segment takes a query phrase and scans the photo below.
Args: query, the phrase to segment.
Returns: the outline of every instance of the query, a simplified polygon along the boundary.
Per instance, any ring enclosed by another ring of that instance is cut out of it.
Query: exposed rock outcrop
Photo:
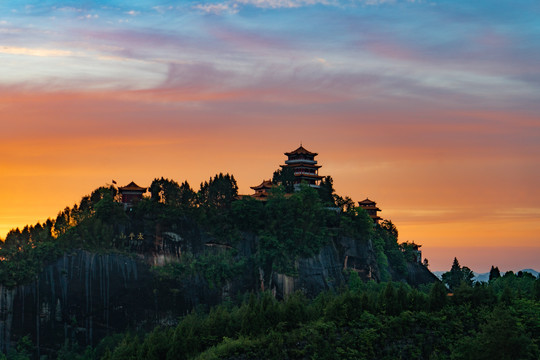
[[[412,285],[417,286],[427,284],[429,284],[440,281],[435,274],[431,272],[423,265],[419,263],[415,262],[407,263],[407,268],[408,272],[407,277],[407,282]]]
[[[288,276],[284,274],[274,273],[272,278],[273,286],[273,290],[278,298],[284,298],[298,290],[302,291],[309,297],[313,297],[325,290],[335,289],[344,283],[343,267],[339,259],[339,254],[332,242],[332,244],[326,246],[315,256],[308,258],[302,258],[298,260],[296,265],[298,276]]]
[[[191,273],[180,279],[163,279],[151,271],[151,265],[180,262],[183,249],[218,252],[228,250],[232,245],[220,244],[191,227],[186,235],[179,229],[158,234],[153,238],[145,233],[145,238],[159,245],[151,251],[144,251],[130,256],[118,253],[98,254],[80,250],[65,254],[55,262],[46,267],[33,282],[10,289],[0,285],[0,349],[5,352],[23,336],[28,334],[40,352],[35,355],[53,354],[64,341],[77,342],[80,346],[94,345],[106,335],[129,328],[151,328],[158,324],[171,325],[182,315],[200,305],[211,306],[242,293],[259,290],[263,284],[253,259],[259,238],[251,234],[244,234],[234,245],[237,260],[246,260],[247,265],[242,273],[219,284],[213,284],[200,273]],[[296,259],[294,276],[272,272],[266,280],[277,298],[284,298],[296,291],[302,291],[310,298],[326,290],[334,290],[346,284],[348,270],[356,271],[365,280],[371,279],[379,281],[380,273],[371,241],[342,237],[334,238],[314,256]],[[415,285],[437,281],[436,277],[420,264],[408,264],[408,283]]]
[[[143,309],[151,308],[151,293],[141,283],[149,283],[151,278],[148,268],[134,258],[117,254],[96,254],[84,251],[75,251],[60,258],[54,263],[46,267],[33,282],[10,289],[0,285],[0,347],[4,352],[23,335],[29,334],[37,346],[46,350],[52,344],[62,344],[64,339],[90,345],[112,331],[124,329],[128,326],[137,326],[146,318]]]
[[[341,250],[341,259],[344,269],[348,269],[356,271],[364,281],[371,280],[380,281],[380,272],[378,266],[374,249],[371,241],[369,240],[362,241],[348,237],[342,237],[339,239],[339,243]]]

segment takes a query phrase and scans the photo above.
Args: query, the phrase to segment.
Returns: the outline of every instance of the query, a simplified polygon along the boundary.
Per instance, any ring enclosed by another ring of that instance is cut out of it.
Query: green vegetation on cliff
[[[266,283],[273,271],[295,276],[298,259],[313,256],[339,236],[347,236],[361,242],[373,244],[378,267],[374,273],[381,274],[381,280],[405,278],[407,274],[404,254],[397,242],[397,230],[389,220],[376,227],[364,210],[355,207],[351,199],[334,194],[331,177],[324,178],[319,190],[304,185],[298,193],[286,194],[283,186],[276,186],[265,203],[249,197],[238,199],[238,187],[233,175],[219,174],[201,184],[197,192],[186,182],[179,184],[174,180],[156,178],[149,188],[150,196],[136,203],[126,212],[119,198],[118,190],[113,186],[99,188],[81,199],[80,203],[64,209],[55,218],[36,225],[10,231],[0,249],[0,283],[10,287],[30,282],[46,263],[52,261],[61,254],[72,249],[82,249],[101,252],[136,252],[161,251],[156,244],[167,234],[199,234],[208,240],[197,240],[195,235],[191,236],[191,242],[170,243],[182,256],[180,267],[190,267],[191,271],[182,274],[193,274],[194,269],[207,278],[208,282],[221,284],[235,275],[236,271],[225,271],[221,277],[194,265],[204,262],[205,246],[208,241],[224,246],[233,248],[248,234],[255,235],[257,247],[249,261],[257,268],[262,269]],[[235,255],[234,260],[240,262],[240,255]],[[221,260],[224,270],[227,264]]]

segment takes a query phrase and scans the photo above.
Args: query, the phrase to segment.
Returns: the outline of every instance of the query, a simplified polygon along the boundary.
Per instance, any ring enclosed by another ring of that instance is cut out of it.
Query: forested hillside
[[[136,203],[126,211],[119,199],[118,190],[113,186],[98,188],[71,207],[67,207],[54,218],[35,225],[10,231],[0,249],[0,284],[11,287],[29,282],[45,265],[71,249],[84,249],[90,251],[148,254],[165,253],[182,259],[181,263],[193,269],[201,263],[200,256],[214,256],[215,251],[208,251],[213,245],[222,248],[222,257],[237,257],[242,243],[249,236],[256,237],[250,261],[264,273],[264,283],[269,283],[272,272],[296,275],[298,259],[314,256],[339,237],[353,239],[369,248],[377,259],[366,276],[378,280],[405,279],[408,272],[406,263],[414,258],[406,243],[399,245],[397,228],[388,220],[377,227],[362,209],[355,207],[352,199],[334,194],[331,177],[327,177],[317,190],[307,186],[293,194],[286,194],[283,187],[277,186],[266,203],[247,197],[238,200],[238,189],[234,176],[219,174],[200,185],[200,189],[195,192],[187,182],[180,184],[164,178],[154,180],[149,188],[150,196]],[[222,265],[227,268],[227,260]]]
[[[309,359],[516,359],[537,359],[539,355],[538,342],[540,335],[540,282],[530,277],[521,282],[527,290],[512,291],[520,281],[516,277],[500,278],[488,284],[478,284],[472,287],[464,283],[450,298],[442,283],[434,283],[428,292],[418,291],[403,283],[364,283],[353,273],[346,288],[338,293],[323,293],[311,301],[299,292],[282,302],[277,302],[269,293],[250,294],[240,306],[221,305],[212,309],[209,313],[195,312],[183,318],[176,327],[160,327],[147,334],[129,333],[105,339],[96,349],[89,349],[81,359],[99,358],[110,359]]]
[[[539,281],[533,278],[503,277],[487,285],[474,285],[466,277],[466,267],[458,266],[447,274],[448,289],[418,261],[414,248],[409,242],[398,243],[398,230],[388,219],[377,224],[349,198],[335,194],[330,176],[322,180],[319,190],[306,186],[293,193],[276,184],[266,202],[239,196],[235,178],[228,174],[220,174],[201,184],[197,192],[188,184],[157,177],[149,188],[150,196],[125,206],[114,186],[101,187],[46,222],[10,231],[0,249],[0,348],[9,358],[160,359],[226,358],[230,359],[291,358],[412,359],[465,358],[492,344],[489,338],[502,320],[505,333],[495,334],[519,349],[520,358],[533,358],[538,355]]]

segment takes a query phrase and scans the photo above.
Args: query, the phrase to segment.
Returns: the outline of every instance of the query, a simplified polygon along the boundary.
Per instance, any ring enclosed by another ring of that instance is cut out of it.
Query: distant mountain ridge
[[[489,272],[483,273],[481,273],[473,272],[475,276],[474,276],[473,280],[477,282],[485,282],[489,281]],[[520,271],[529,273],[536,277],[540,276],[539,275],[539,272],[533,269],[523,269],[513,272],[516,274]],[[442,279],[442,274],[446,273],[448,271],[433,271],[432,273],[436,275],[439,279]],[[501,276],[505,274],[507,272],[501,272]]]

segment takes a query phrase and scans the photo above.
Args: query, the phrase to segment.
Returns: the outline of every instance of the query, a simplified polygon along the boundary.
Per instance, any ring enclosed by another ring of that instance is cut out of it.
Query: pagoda
[[[249,188],[255,190],[255,194],[251,195],[251,197],[257,199],[257,200],[266,201],[268,197],[269,193],[269,191],[273,186],[273,184],[271,180],[263,180],[261,184],[257,186],[253,186]]]
[[[143,194],[148,190],[146,188],[140,187],[132,181],[132,182],[127,185],[123,187],[119,187],[118,190],[122,197],[122,202],[126,208],[127,207],[132,205],[143,198]]]
[[[318,171],[321,167],[314,158],[319,154],[310,152],[301,145],[295,151],[283,153],[289,158],[285,161],[285,165],[280,165],[283,169],[288,168],[292,169],[294,171],[295,181],[294,180],[295,189],[298,189],[300,183],[305,183],[312,187],[319,188],[319,182],[323,177],[318,175]]]
[[[382,218],[378,216],[377,212],[382,210],[376,206],[376,202],[373,201],[368,198],[364,200],[359,202],[359,206],[367,212],[369,216],[373,219],[374,222],[378,224],[379,222]]]

